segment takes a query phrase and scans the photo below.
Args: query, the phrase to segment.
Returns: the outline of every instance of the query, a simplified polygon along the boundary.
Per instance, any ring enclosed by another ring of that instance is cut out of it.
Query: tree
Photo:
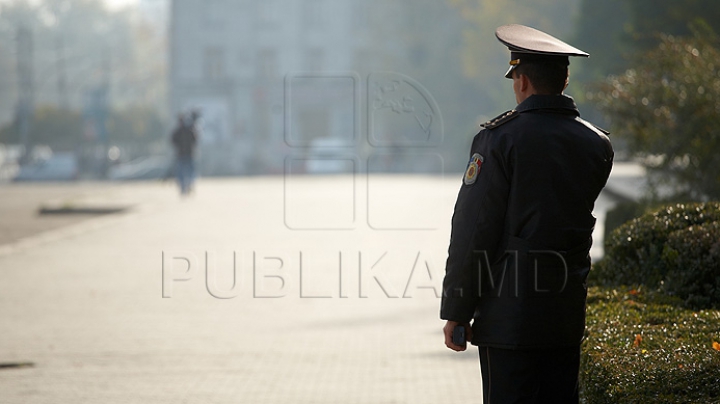
[[[664,34],[659,36],[659,46],[639,55],[637,67],[617,76],[610,76],[597,93],[590,97],[611,120],[614,134],[627,140],[630,151],[644,158],[643,163],[654,175],[655,185],[670,184],[693,198],[720,198],[720,41],[709,25],[699,22],[692,26],[693,36],[679,37]]]
[[[84,128],[82,116],[78,112],[46,105],[36,108],[35,112],[30,122],[30,130],[28,134],[30,142],[29,146],[38,145],[45,145],[49,146],[56,151],[74,151],[77,146],[83,139]],[[17,123],[11,123],[0,129],[0,143],[19,143],[20,139],[18,127]]]
[[[658,44],[659,32],[679,36],[686,36],[691,34],[687,23],[699,19],[704,19],[716,32],[720,32],[720,3],[716,0],[635,0],[631,1],[617,0],[581,0],[577,19],[575,23],[575,34],[572,44],[590,53],[592,60],[574,77],[581,82],[588,83],[599,80],[610,74],[619,74],[631,66],[643,52],[655,48]]]
[[[18,95],[17,48],[16,34],[20,27],[27,29],[32,35],[32,60],[34,74],[32,78],[33,98],[37,105],[55,105],[62,109],[82,110],[88,108],[87,101],[88,94],[100,87],[109,87],[109,103],[114,107],[122,107],[135,104],[152,105],[165,105],[165,45],[162,30],[154,27],[131,9],[109,10],[102,0],[7,0],[0,3],[0,48],[3,56],[0,65],[0,124],[10,120]]]
[[[658,45],[657,33],[664,33],[681,36],[692,35],[692,30],[688,27],[689,22],[702,18],[716,33],[720,28],[720,3],[716,0],[685,0],[681,1],[671,0],[635,0],[628,3],[631,19],[627,28],[636,42],[636,49],[648,50]]]
[[[108,128],[108,137],[111,144],[116,145],[136,145],[146,146],[155,142],[166,142],[168,128],[166,128],[156,110],[145,106],[135,105],[119,110],[115,110],[111,111],[107,124]]]
[[[76,151],[85,144],[92,144],[96,141],[88,131],[83,116],[79,112],[48,105],[44,105],[37,108],[30,123],[29,146],[46,145],[57,151]],[[108,142],[112,145],[143,147],[147,147],[155,143],[164,142],[168,130],[155,109],[145,106],[136,105],[118,110],[111,110],[107,121]],[[0,128],[0,143],[19,143],[20,139],[17,124],[12,123]]]
[[[492,0],[447,0],[469,24],[463,29],[463,46],[461,54],[462,71],[465,76],[475,80],[477,91],[483,94],[488,108],[494,108],[483,112],[490,114],[500,113],[512,105],[513,100],[512,93],[506,81],[502,80],[503,75],[508,68],[509,54],[506,48],[495,39],[494,34],[496,28],[504,24],[517,23],[530,26],[562,38],[569,36],[572,32],[578,0],[538,0],[531,3],[520,0],[511,0],[503,2]]]
[[[584,0],[581,4],[581,9],[578,15],[574,37],[570,43],[591,54],[589,63],[583,63],[583,69],[577,72],[573,70],[573,82],[579,82],[586,83],[601,80],[609,74],[617,74],[623,72],[628,66],[628,55],[632,54],[633,43],[626,29],[631,18],[631,3],[623,0],[608,0],[602,1]]]

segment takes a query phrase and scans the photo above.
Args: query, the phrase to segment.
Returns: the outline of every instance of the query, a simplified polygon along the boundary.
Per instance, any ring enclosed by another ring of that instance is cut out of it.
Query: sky
[[[129,5],[134,5],[138,3],[138,0],[104,0],[105,3],[112,9],[122,8],[123,7]]]
[[[112,9],[116,9],[124,7],[124,6],[138,4],[139,0],[101,0],[104,2]],[[12,1],[13,0],[0,0],[0,3],[8,3]]]

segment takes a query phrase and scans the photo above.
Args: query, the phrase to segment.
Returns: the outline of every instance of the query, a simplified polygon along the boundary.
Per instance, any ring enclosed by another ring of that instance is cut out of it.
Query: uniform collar
[[[562,94],[560,95],[532,95],[522,102],[515,108],[519,112],[524,112],[534,110],[548,109],[557,110],[562,110],[562,112],[579,116],[580,115],[576,105],[572,97]]]

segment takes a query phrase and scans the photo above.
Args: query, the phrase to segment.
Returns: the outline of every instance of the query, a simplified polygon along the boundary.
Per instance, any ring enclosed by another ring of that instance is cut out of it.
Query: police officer
[[[483,129],[473,139],[469,161],[455,206],[441,307],[446,347],[456,351],[465,350],[464,341],[453,340],[453,332],[464,332],[464,338],[479,347],[484,404],[519,403],[577,403],[580,348],[585,326],[586,280],[590,267],[591,236],[595,223],[593,207],[610,174],[614,154],[606,132],[581,119],[573,99],[563,94],[568,82],[569,56],[588,57],[586,53],[543,32],[522,25],[506,25],[497,29],[496,36],[511,52],[510,67],[505,77],[512,81],[518,107],[482,125]]]

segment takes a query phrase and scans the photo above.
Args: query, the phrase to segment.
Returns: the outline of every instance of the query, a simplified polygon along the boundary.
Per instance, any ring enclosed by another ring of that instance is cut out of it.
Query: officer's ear
[[[519,90],[524,93],[528,91],[531,87],[534,88],[532,84],[532,83],[527,75],[520,73],[515,73],[518,75],[516,76],[519,81]]]

